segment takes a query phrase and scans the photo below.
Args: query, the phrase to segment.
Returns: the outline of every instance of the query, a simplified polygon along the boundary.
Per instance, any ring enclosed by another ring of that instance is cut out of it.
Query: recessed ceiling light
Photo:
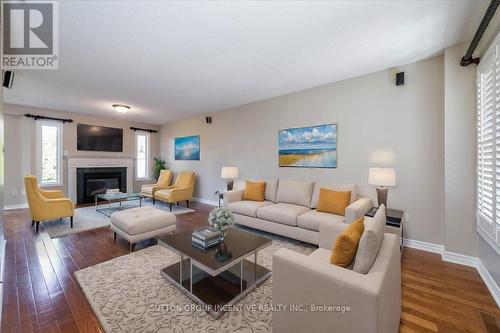
[[[122,104],[113,104],[112,106],[117,112],[122,113],[126,113],[130,108],[130,106]]]

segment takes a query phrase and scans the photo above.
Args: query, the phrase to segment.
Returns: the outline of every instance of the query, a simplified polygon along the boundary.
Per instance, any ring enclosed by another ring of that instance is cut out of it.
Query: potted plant
[[[160,158],[154,157],[154,176],[157,181],[159,177],[161,170],[166,169],[166,161]]]

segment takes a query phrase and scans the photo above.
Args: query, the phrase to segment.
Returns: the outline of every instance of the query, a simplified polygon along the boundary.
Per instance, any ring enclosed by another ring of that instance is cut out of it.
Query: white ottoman
[[[140,207],[128,209],[111,214],[111,228],[114,232],[114,238],[116,239],[117,234],[129,241],[130,245],[130,251],[134,251],[135,243],[148,239],[175,231],[176,227],[176,216],[168,212],[149,206],[143,206],[145,207]]]

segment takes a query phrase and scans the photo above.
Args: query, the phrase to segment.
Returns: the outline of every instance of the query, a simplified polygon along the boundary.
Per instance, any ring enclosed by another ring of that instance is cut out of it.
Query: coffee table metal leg
[[[192,286],[193,276],[192,272],[193,268],[192,262],[190,259],[190,291],[192,294]]]
[[[255,250],[254,253],[254,281],[257,281],[257,250]]]
[[[183,269],[183,256],[181,252],[180,257],[180,270],[179,279],[179,283],[182,287],[182,281],[183,281],[182,277]]]

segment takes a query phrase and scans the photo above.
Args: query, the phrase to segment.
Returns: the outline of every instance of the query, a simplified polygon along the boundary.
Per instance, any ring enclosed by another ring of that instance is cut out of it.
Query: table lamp
[[[222,167],[221,174],[221,178],[226,179],[227,185],[227,190],[229,191],[233,189],[233,180],[239,178],[239,168],[237,167]]]
[[[388,187],[396,185],[396,174],[394,168],[369,168],[369,175],[368,184],[377,186],[376,191],[377,189],[377,198],[379,206],[383,204],[387,207],[387,201]]]

